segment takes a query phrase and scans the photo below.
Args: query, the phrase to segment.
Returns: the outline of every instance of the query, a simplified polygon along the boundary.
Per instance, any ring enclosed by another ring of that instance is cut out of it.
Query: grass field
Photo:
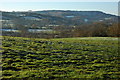
[[[91,37],[71,38],[67,38],[47,39],[40,39],[28,38],[14,37],[10,37],[4,36],[0,39],[2,39],[2,51],[1,49],[2,55],[2,70],[3,78],[36,78],[34,77],[41,78],[48,78],[52,79],[57,78],[81,78],[85,79],[86,78],[112,78],[119,79],[120,77],[119,78],[120,71],[118,70],[119,66],[118,57],[119,59],[118,52],[118,38],[114,38],[108,37],[107,38],[101,37]]]

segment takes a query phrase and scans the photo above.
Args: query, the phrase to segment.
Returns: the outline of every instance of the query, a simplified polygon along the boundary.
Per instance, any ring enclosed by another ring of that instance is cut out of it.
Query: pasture
[[[4,79],[11,78],[47,78],[51,79],[62,78],[81,78],[85,79],[86,78],[90,79],[99,78],[104,78],[118,79],[119,78],[120,71],[118,70],[119,66],[118,57],[119,59],[118,50],[118,38],[106,37],[107,38],[101,37],[91,37],[71,38],[66,38],[46,39],[29,38],[15,37],[10,37],[4,36],[1,38],[2,42],[2,47],[1,51],[2,55],[2,70],[3,77]]]

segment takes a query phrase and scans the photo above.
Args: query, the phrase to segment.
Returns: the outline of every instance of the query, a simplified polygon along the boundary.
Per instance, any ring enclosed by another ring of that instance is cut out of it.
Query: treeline
[[[68,28],[64,29],[66,28],[62,29],[63,28],[60,29],[59,27],[58,31],[60,31],[60,34],[58,34],[62,37],[119,37],[120,35],[120,28],[118,23],[112,23],[114,24],[111,23],[107,24],[109,23],[97,22],[96,23],[90,24],[86,25],[88,24],[84,25],[76,26],[77,27],[66,29]]]
[[[76,26],[56,26],[52,28],[53,30],[53,31],[49,33],[50,32],[38,32],[40,33],[33,32],[35,33],[31,32],[28,32],[28,28],[27,28],[23,25],[17,25],[15,26],[19,27],[20,32],[3,32],[3,35],[8,36],[12,36],[23,37],[27,37],[42,38],[61,38],[76,37],[120,37],[120,28],[118,23],[111,23],[99,22],[95,22],[97,23],[87,24]]]

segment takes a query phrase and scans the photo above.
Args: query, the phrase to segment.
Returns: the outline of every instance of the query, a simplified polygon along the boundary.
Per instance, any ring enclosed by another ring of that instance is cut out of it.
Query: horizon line
[[[21,11],[19,10],[7,11],[0,10],[0,12],[30,12],[43,11],[94,11],[101,12],[107,14],[118,16],[120,15],[116,14],[108,13],[107,12],[99,10],[73,10],[65,9],[67,10],[63,9],[45,9],[47,10],[44,9],[42,10],[23,10]]]

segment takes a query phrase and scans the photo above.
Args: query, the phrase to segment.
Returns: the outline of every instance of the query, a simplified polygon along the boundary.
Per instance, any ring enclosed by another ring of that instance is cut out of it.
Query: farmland
[[[105,78],[111,78],[118,79],[119,78],[120,71],[118,70],[119,66],[118,57],[119,59],[118,52],[118,38],[113,38],[109,37],[103,38],[105,37],[91,37],[71,38],[64,38],[48,39],[28,38],[16,37],[12,37],[4,36],[1,38],[2,42],[2,51],[1,49],[2,57],[2,74],[4,79],[11,78],[48,78],[52,79],[59,78]]]

